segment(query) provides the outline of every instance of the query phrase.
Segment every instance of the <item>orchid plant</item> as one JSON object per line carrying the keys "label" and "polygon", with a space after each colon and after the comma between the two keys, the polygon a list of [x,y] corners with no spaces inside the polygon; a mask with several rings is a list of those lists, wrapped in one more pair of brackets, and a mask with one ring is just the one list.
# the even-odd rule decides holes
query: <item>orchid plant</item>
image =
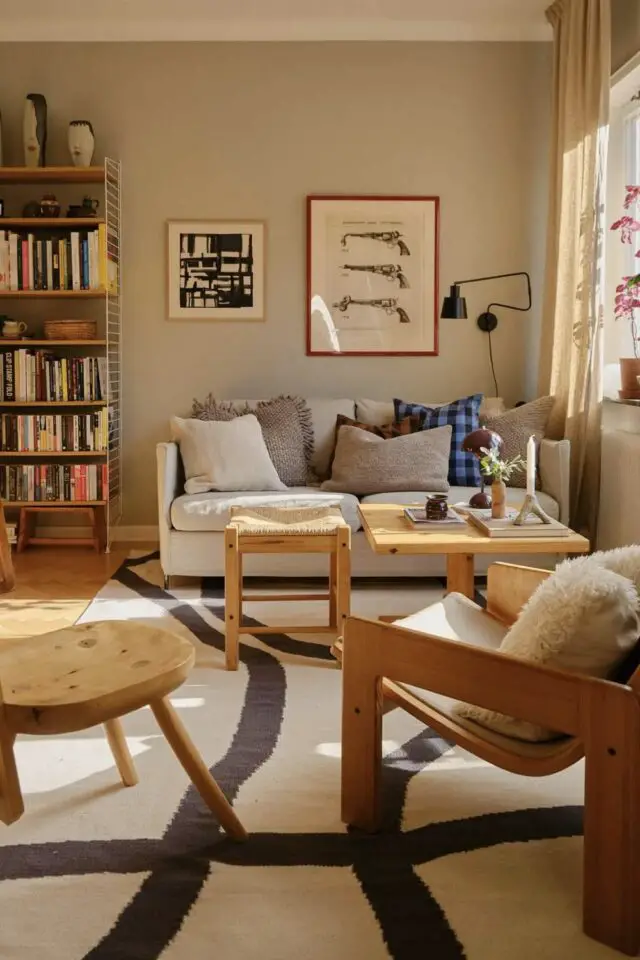
{"label": "orchid plant", "polygon": [[[629,322],[631,331],[634,354],[636,358],[640,358],[638,329],[635,317],[635,311],[640,308],[640,271],[634,275],[623,277],[621,283],[617,286],[614,304],[614,315],[616,320],[620,319]],[[633,244],[634,234],[640,231],[640,221],[630,214],[625,214],[611,225],[611,230],[620,231],[620,239],[623,244]],[[640,206],[640,186],[630,185],[626,187],[624,210],[633,210]],[[640,258],[640,250],[635,256]]]}

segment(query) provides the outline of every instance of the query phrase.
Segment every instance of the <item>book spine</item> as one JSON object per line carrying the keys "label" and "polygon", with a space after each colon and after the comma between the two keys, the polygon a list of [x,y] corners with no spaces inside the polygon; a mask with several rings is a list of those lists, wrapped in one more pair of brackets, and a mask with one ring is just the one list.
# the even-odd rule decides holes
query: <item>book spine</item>
{"label": "book spine", "polygon": [[28,285],[27,289],[32,290],[36,290],[35,283],[34,254],[35,247],[33,234],[28,234]]}
{"label": "book spine", "polygon": [[9,267],[10,271],[10,289],[15,291],[19,289],[18,284],[18,242],[19,238],[16,233],[10,233],[9,241],[10,247],[10,263]]}
{"label": "book spine", "polygon": [[78,232],[74,231],[70,234],[71,252],[71,290],[81,290],[81,274],[80,251],[80,237]]}

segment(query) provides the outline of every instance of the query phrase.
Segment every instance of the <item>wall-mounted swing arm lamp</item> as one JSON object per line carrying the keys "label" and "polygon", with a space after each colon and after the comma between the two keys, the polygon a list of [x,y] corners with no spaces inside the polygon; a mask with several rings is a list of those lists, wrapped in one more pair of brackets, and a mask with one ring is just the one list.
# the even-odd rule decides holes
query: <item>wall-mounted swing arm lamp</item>
{"label": "wall-mounted swing arm lamp", "polygon": [[499,392],[493,361],[491,339],[491,332],[495,330],[498,324],[498,317],[491,311],[495,306],[527,313],[532,308],[532,297],[530,275],[526,272],[514,272],[459,281],[450,286],[449,296],[444,297],[441,312],[441,319],[467,319],[466,299],[460,295],[460,286],[467,284],[481,282],[490,280],[521,276],[526,279],[527,293],[527,306],[519,306],[495,302],[490,303],[485,311],[478,316],[477,321],[478,328],[489,335],[489,347],[491,367],[497,396]]}

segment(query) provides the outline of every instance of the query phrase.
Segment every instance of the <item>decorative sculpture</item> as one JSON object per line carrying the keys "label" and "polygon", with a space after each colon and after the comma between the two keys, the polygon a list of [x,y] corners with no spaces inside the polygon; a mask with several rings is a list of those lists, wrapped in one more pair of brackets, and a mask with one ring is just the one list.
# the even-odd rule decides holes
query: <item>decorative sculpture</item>
{"label": "decorative sculpture", "polygon": [[90,167],[93,156],[95,144],[95,139],[92,124],[86,120],[74,120],[70,122],[68,130],[68,144],[72,160],[74,165],[80,167]]}
{"label": "decorative sculpture", "polygon": [[23,138],[25,154],[25,166],[30,167],[46,166],[47,116],[47,105],[45,97],[41,94],[27,94],[25,104],[23,122]]}

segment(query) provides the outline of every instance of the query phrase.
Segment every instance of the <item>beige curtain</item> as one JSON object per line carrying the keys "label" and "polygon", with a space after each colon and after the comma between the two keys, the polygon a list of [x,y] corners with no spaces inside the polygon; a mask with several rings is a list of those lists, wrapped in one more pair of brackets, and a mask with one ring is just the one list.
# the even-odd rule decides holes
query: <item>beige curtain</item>
{"label": "beige curtain", "polygon": [[611,50],[610,29],[610,0],[557,0],[546,12],[554,31],[554,89],[549,226],[541,340],[539,393],[557,396],[552,433],[569,438],[572,445],[571,482],[571,513],[573,526],[595,536],[599,493],[602,356],[604,200]]}

